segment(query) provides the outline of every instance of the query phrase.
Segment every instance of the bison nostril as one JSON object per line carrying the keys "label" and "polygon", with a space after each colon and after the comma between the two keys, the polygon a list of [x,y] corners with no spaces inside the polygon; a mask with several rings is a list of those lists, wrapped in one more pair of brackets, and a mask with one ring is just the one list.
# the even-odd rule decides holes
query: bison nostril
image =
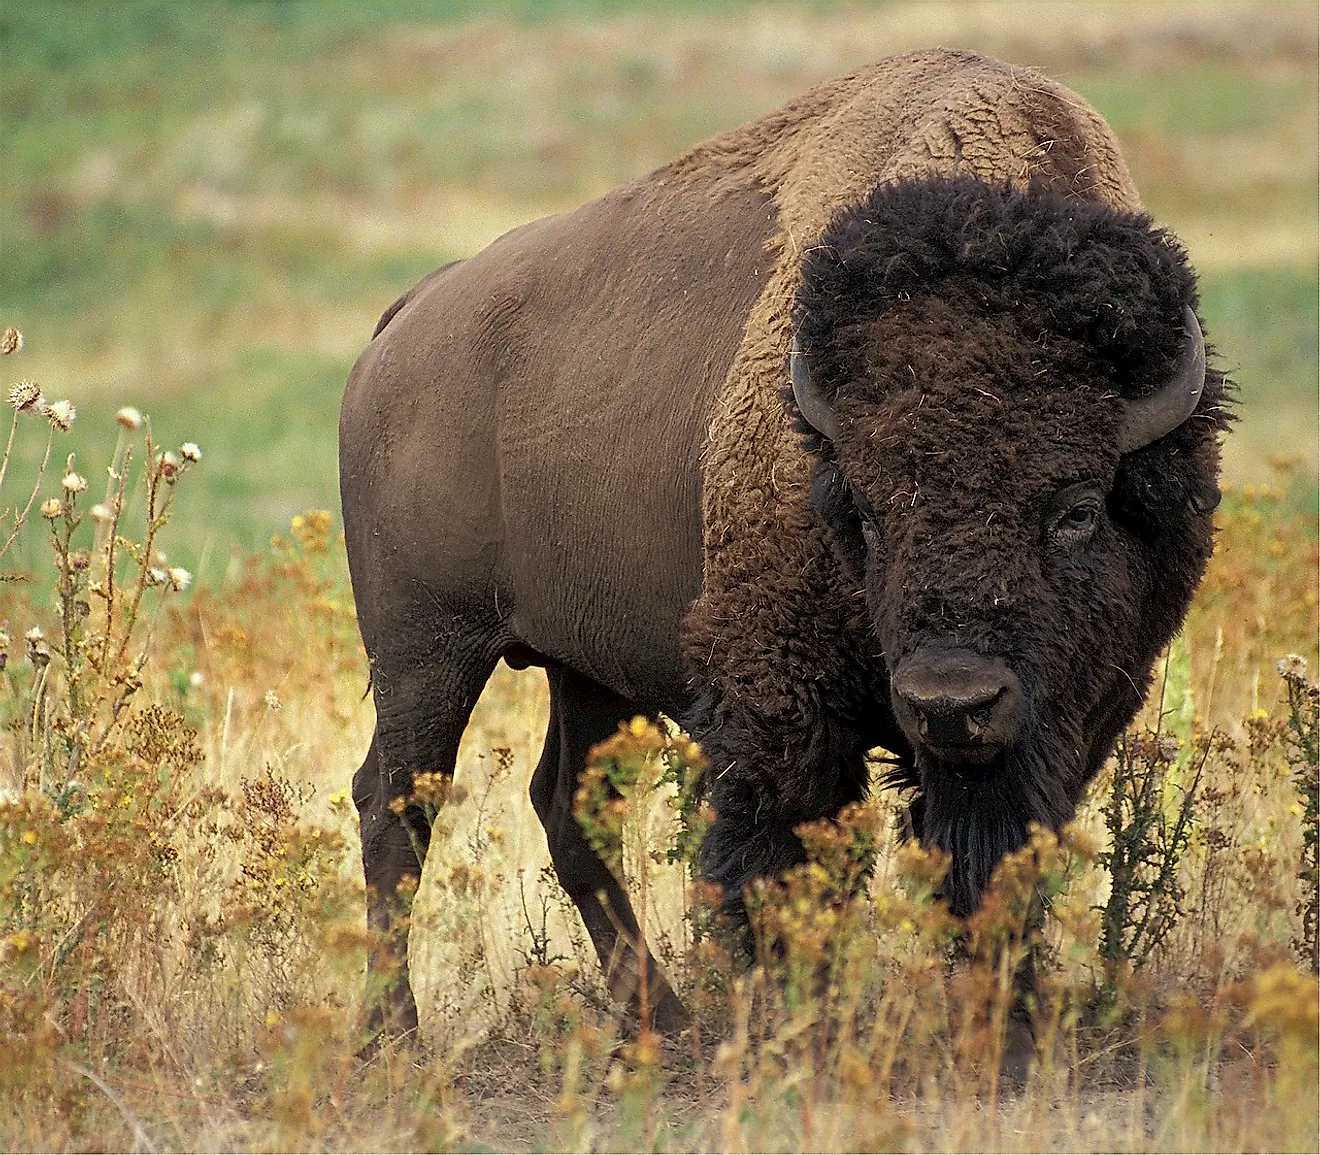
{"label": "bison nostril", "polygon": [[1002,690],[995,694],[993,699],[984,705],[970,710],[967,715],[969,723],[973,730],[978,732],[988,727],[992,720],[995,706],[1002,697]]}
{"label": "bison nostril", "polygon": [[955,743],[971,741],[990,725],[996,703],[1002,695],[1000,689],[968,699],[952,695],[925,697],[909,694],[901,695],[914,713],[921,735],[943,743]]}
{"label": "bison nostril", "polygon": [[988,720],[977,720],[982,711],[969,710],[963,703],[946,698],[936,700],[919,703],[908,702],[913,708],[922,737],[937,745],[963,745],[977,741]]}

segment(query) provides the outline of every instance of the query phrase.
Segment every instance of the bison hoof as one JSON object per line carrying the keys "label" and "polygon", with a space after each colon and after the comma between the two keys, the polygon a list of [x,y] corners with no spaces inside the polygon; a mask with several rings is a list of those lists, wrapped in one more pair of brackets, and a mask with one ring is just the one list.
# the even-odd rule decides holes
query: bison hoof
{"label": "bison hoof", "polygon": [[688,1026],[690,1021],[687,1011],[678,997],[671,991],[666,991],[654,1009],[652,1015],[652,1024],[655,1030],[664,1035],[673,1037],[682,1033]]}
{"label": "bison hoof", "polygon": [[1019,1092],[1026,1088],[1032,1063],[1037,1059],[1036,1043],[1029,1019],[1023,1015],[1010,1013],[1006,1026],[1000,1070],[1001,1087],[1006,1091]]}
{"label": "bison hoof", "polygon": [[[668,1038],[674,1039],[681,1035],[690,1025],[689,1015],[679,998],[667,988],[653,1004],[649,1017],[648,1029]],[[639,1037],[643,1032],[639,1002],[635,998],[629,1001],[620,1021],[620,1028],[625,1037]]]}

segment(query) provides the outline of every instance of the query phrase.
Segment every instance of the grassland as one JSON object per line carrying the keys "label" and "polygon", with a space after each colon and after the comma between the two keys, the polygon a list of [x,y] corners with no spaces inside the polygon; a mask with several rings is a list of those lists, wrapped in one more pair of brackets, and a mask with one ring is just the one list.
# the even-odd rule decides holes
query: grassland
{"label": "grassland", "polygon": [[[111,616],[145,657],[127,726],[73,775],[58,757],[78,723],[98,735],[124,688],[112,669],[62,664],[47,523],[35,518],[0,567],[32,570],[36,582],[0,585],[0,620],[10,636],[0,704],[0,1148],[1316,1149],[1316,989],[1303,956],[1316,755],[1307,688],[1317,669],[1317,25],[1310,5],[528,3],[26,5],[0,14],[4,195],[0,203],[0,323],[23,329],[27,347],[0,365],[79,406],[78,422],[57,444],[98,487],[116,446],[115,409],[130,403],[150,412],[159,445],[200,442],[204,459],[181,477],[158,546],[195,575],[187,594],[145,588],[140,608],[119,600]],[[363,944],[355,824],[343,792],[371,733],[364,669],[334,525],[295,514],[336,507],[335,423],[342,382],[383,306],[427,271],[527,219],[574,205],[852,65],[936,42],[1037,65],[1077,89],[1112,120],[1149,208],[1185,240],[1201,273],[1207,324],[1240,386],[1242,420],[1228,442],[1220,550],[1153,702],[1062,853],[1042,846],[1033,885],[1067,884],[1047,930],[1055,1038],[1025,1094],[1001,1100],[990,1069],[1002,1000],[991,966],[1026,933],[987,930],[981,971],[946,972],[947,927],[921,890],[933,866],[895,848],[891,799],[857,822],[884,835],[868,900],[847,910],[861,953],[830,962],[842,996],[824,1004],[721,983],[720,959],[694,937],[680,868],[649,864],[650,936],[687,996],[707,1008],[706,1030],[677,1049],[621,1043],[575,917],[543,875],[547,851],[524,794],[546,720],[541,682],[501,669],[479,706],[459,760],[462,798],[446,808],[418,903],[412,952],[429,1053],[388,1054],[364,1069],[354,1056]],[[1159,772],[1159,814],[1174,815],[1200,765],[1194,820],[1177,856],[1177,918],[1156,948],[1105,957],[1096,922],[1115,892],[1106,809],[1145,769]],[[634,874],[670,829],[663,798],[650,798],[627,827]],[[55,651],[48,687],[25,654],[24,632],[39,623]],[[141,540],[147,492],[138,448],[124,533]],[[788,955],[811,948],[822,923],[784,924]],[[28,437],[8,478],[30,475],[41,446]],[[786,900],[832,909],[809,877]],[[1290,652],[1311,671],[1286,682],[1275,667]]]}

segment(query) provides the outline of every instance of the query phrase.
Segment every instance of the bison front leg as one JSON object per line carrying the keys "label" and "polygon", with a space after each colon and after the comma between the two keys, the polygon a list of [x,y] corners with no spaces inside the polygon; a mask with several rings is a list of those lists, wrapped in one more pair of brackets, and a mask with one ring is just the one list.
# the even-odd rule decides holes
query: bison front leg
{"label": "bison front leg", "polygon": [[687,1024],[686,1010],[652,959],[624,888],[586,838],[574,809],[575,793],[592,746],[615,734],[619,725],[639,712],[636,706],[586,678],[564,668],[548,668],[551,709],[546,742],[530,787],[531,800],[547,834],[548,847],[557,877],[579,911],[600,960],[611,994],[641,1020],[647,1018],[663,1034],[678,1034]]}
{"label": "bison front leg", "polygon": [[865,746],[857,731],[820,709],[812,715],[775,725],[740,711],[702,727],[699,714],[690,720],[709,761],[711,778],[709,799],[717,815],[702,845],[700,865],[702,875],[722,887],[724,911],[750,954],[751,942],[745,899],[746,890],[757,878],[774,878],[805,859],[802,843],[794,831],[800,824],[837,816],[845,805],[861,800],[866,794]]}

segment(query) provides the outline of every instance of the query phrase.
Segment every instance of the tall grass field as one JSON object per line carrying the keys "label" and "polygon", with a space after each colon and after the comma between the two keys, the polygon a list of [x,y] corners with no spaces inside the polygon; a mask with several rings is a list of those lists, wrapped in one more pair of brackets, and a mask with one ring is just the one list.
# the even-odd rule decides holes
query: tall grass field
{"label": "tall grass field", "polygon": [[[1317,767],[1320,762],[1317,498],[1317,13],[1304,3],[766,3],[605,0],[70,4],[34,1],[0,10],[0,362],[6,399],[0,527],[0,1150],[1317,1150],[1318,1132]],[[526,792],[548,717],[543,676],[499,668],[465,734],[454,791],[432,798],[437,832],[413,911],[410,956],[422,1023],[416,1044],[363,1050],[366,928],[357,823],[348,789],[374,725],[337,514],[336,418],[344,380],[383,308],[423,275],[522,222],[581,203],[835,74],[895,52],[936,45],[974,49],[1041,69],[1086,96],[1116,130],[1148,209],[1184,241],[1200,274],[1207,334],[1238,385],[1239,421],[1227,440],[1216,554],[1184,629],[1161,660],[1151,696],[1070,826],[1006,860],[981,911],[960,928],[935,896],[946,863],[901,838],[904,798],[887,793],[803,834],[810,863],[756,892],[758,964],[734,967],[689,864],[703,815],[686,804],[701,752],[665,724],[639,718],[602,748],[580,795],[580,819],[625,873],[650,946],[694,1016],[687,1035],[663,1039],[612,1005],[580,920],[557,884]],[[1015,969],[1034,958],[1036,1060],[1023,1087],[1000,1080]],[[625,786],[620,806],[598,806],[604,778]]]}

